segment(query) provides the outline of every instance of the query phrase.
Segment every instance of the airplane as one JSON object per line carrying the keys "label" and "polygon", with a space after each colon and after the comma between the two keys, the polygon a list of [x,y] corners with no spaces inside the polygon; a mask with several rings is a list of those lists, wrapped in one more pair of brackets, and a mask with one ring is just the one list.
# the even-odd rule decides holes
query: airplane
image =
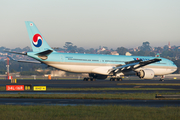
{"label": "airplane", "polygon": [[177,66],[171,61],[165,58],[161,58],[159,54],[158,53],[155,57],[145,56],[133,56],[117,55],[113,55],[91,54],[69,53],[60,53],[51,48],[47,43],[45,39],[40,32],[36,26],[32,21],[25,21],[25,22],[33,52],[21,53],[8,51],[8,52],[17,54],[26,55],[30,57],[35,59],[36,61],[21,60],[17,60],[15,61],[21,62],[38,63],[42,63],[55,68],[65,71],[77,73],[88,73],[89,77],[82,79],[85,81],[94,81],[97,79],[105,79],[110,76],[110,81],[121,81],[123,76],[131,75],[135,75],[142,79],[153,79],[155,75],[156,76],[161,76],[159,80],[163,81],[165,75],[168,74],[175,72],[177,70]]}

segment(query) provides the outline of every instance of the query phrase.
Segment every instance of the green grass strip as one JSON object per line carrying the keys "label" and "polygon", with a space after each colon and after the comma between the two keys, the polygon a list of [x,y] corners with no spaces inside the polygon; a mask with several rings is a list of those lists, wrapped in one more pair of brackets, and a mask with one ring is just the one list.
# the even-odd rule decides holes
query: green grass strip
{"label": "green grass strip", "polygon": [[[19,94],[21,93],[15,94],[0,94],[0,98],[27,98],[44,99],[131,99],[148,100],[152,100],[156,99],[156,100],[159,98],[155,98],[156,94],[159,94],[158,92],[154,93],[126,93],[110,94]],[[180,92],[176,92],[178,93],[161,93],[161,94],[166,95],[176,94],[180,94]]]}
{"label": "green grass strip", "polygon": [[179,120],[180,116],[180,107],[142,107],[122,106],[115,105],[101,106],[85,106],[81,105],[75,106],[25,106],[14,105],[16,106],[8,105],[0,105],[0,112],[1,120],[121,120],[172,120]]}
{"label": "green grass strip", "polygon": [[180,84],[178,83],[117,83],[117,85],[131,85],[144,86],[180,86]]}

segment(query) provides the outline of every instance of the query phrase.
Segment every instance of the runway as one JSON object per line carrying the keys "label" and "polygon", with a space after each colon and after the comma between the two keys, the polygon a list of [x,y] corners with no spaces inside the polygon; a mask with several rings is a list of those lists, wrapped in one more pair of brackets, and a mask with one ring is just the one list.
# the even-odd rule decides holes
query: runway
{"label": "runway", "polygon": [[[45,86],[48,88],[134,88],[138,85],[121,85],[121,83],[125,84],[125,83],[129,84],[130,83],[142,83],[147,84],[152,83],[159,84],[163,83],[174,84],[180,84],[180,80],[168,80],[161,82],[163,81],[153,80],[133,80],[115,81],[102,80],[92,81],[73,80],[67,80],[64,79],[60,80],[17,80],[17,83],[15,84],[22,85],[41,86]],[[36,94],[76,94],[80,93],[87,94],[92,93],[90,94],[103,93],[108,93],[112,94],[117,93],[133,93],[138,92],[142,93],[142,92],[146,93],[153,92],[160,92],[158,93],[167,92],[180,92],[180,86],[172,85],[161,86],[159,85],[152,85],[148,86],[146,85],[142,85],[137,87],[141,88],[169,88],[172,90],[88,90],[67,90],[49,91],[42,92],[34,91],[21,91],[17,93]],[[11,83],[10,84],[10,80],[0,80],[0,86],[10,85],[14,85]],[[0,94],[15,94],[18,92],[16,91],[0,91]]]}
{"label": "runway", "polygon": [[[117,93],[134,93],[138,92],[140,93],[145,92],[143,93],[158,92],[160,93],[165,92],[180,92],[180,85],[180,80],[168,80],[161,82],[163,81],[153,80],[133,80],[115,81],[103,80],[91,81],[73,80],[67,80],[63,79],[61,80],[17,80],[16,86],[17,84],[22,85],[41,86],[45,86],[48,88],[121,88],[121,90],[54,90],[42,92],[32,91],[27,91],[19,92],[17,93],[38,94],[76,94],[80,93],[87,94],[92,93],[90,94],[103,93],[108,93],[112,94]],[[138,88],[168,88],[165,90],[123,90],[123,88]],[[150,84],[154,83],[155,84],[179,84],[179,85],[139,85],[126,85],[126,83],[128,84],[133,83],[137,83]],[[0,80],[0,86],[11,85],[10,80]],[[0,91],[0,94],[15,94],[18,92],[14,91]],[[120,84],[122,83],[123,85]]]}
{"label": "runway", "polygon": [[[91,81],[75,80],[69,80],[64,79],[58,80],[22,80],[17,79],[17,83],[16,84],[26,85],[39,86],[45,86],[53,88],[132,88],[136,86],[137,85],[120,85],[120,83],[128,83],[126,84],[133,83],[145,83],[143,84],[150,83],[154,83],[159,84],[163,83],[174,84],[180,84],[180,80],[166,80],[162,82],[163,81],[155,80],[131,80],[115,81],[103,80]],[[171,86],[173,85],[167,86],[154,86],[150,85],[152,86],[141,86],[141,88],[147,88],[145,87],[152,88],[167,88],[180,89],[180,86]],[[8,84],[12,84],[10,80],[0,80],[0,86],[4,86]]]}
{"label": "runway", "polygon": [[[101,93],[106,94],[127,93],[148,93],[150,92],[157,93],[172,92],[170,93],[180,92],[180,85],[174,85],[176,84],[180,84],[180,80],[168,80],[161,82],[163,81],[153,80],[129,80],[119,81],[115,82],[115,81],[102,80],[92,81],[72,80],[68,80],[62,79],[64,80],[17,80],[16,84],[21,85],[43,86],[47,86],[47,88],[122,88],[122,90],[65,90],[33,91],[0,91],[0,94],[103,94]],[[11,98],[0,98],[0,104],[11,105],[64,105],[116,105],[121,105],[142,106],[159,107],[166,106],[180,106],[180,100],[106,100],[84,99],[27,99],[21,98],[23,99]],[[159,85],[149,85],[151,86],[143,85],[137,87],[139,88],[169,88],[173,90],[123,90],[123,88],[134,88],[138,86],[136,85],[126,85],[125,83],[143,83],[152,84],[152,83],[157,84],[165,83],[166,84],[174,84],[172,85],[167,85],[163,86]],[[0,80],[0,86],[11,85],[12,85],[9,80]],[[123,83],[125,84],[122,85],[119,83]]]}
{"label": "runway", "polygon": [[122,105],[139,106],[158,107],[169,106],[180,107],[180,100],[103,100],[85,99],[18,99],[12,98],[14,99],[8,98],[0,98],[0,104],[7,105],[56,105],[65,106],[69,105],[73,106],[78,105],[85,105],[89,106],[94,105]]}

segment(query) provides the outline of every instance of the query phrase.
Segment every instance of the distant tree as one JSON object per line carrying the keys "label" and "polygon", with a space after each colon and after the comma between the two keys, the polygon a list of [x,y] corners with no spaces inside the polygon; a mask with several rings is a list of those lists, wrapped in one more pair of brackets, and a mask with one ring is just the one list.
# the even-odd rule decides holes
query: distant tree
{"label": "distant tree", "polygon": [[73,43],[69,42],[66,42],[64,47],[66,50],[74,53],[77,49],[77,46],[73,46]]}
{"label": "distant tree", "polygon": [[11,69],[10,72],[12,73],[17,72],[13,69]]}
{"label": "distant tree", "polygon": [[12,51],[21,52],[22,50],[19,46],[18,48],[12,49]]}
{"label": "distant tree", "polygon": [[86,50],[82,47],[78,48],[77,47],[77,52],[80,53],[84,53],[85,51]]}
{"label": "distant tree", "polygon": [[125,55],[126,51],[127,53],[128,51],[129,50],[123,47],[118,47],[116,51],[118,51],[116,52],[120,54],[118,55]]}
{"label": "distant tree", "polygon": [[165,51],[169,49],[168,45],[165,45],[163,48],[164,52]]}
{"label": "distant tree", "polygon": [[153,52],[150,52],[149,55],[150,56],[154,56],[157,55]]}
{"label": "distant tree", "polygon": [[0,70],[0,74],[3,74],[3,76],[6,72],[6,70]]}
{"label": "distant tree", "polygon": [[163,51],[161,55],[161,57],[172,57],[173,55],[173,51],[165,50],[167,51]]}
{"label": "distant tree", "polygon": [[142,46],[138,47],[141,49],[139,50],[147,51],[151,51],[151,47],[149,42],[147,41],[145,42],[143,42]]}
{"label": "distant tree", "polygon": [[133,55],[138,56],[145,56],[145,51],[140,50],[140,51],[133,52]]}
{"label": "distant tree", "polygon": [[94,48],[90,48],[90,49],[85,50],[85,53],[92,54],[96,54],[96,50]]}
{"label": "distant tree", "polygon": [[2,52],[7,48],[4,47],[0,47],[0,51]]}
{"label": "distant tree", "polygon": [[163,52],[163,48],[159,47],[155,47],[155,52],[158,53],[162,53]]}
{"label": "distant tree", "polygon": [[27,52],[31,51],[30,47],[28,46],[27,46],[21,50],[23,51],[27,51]]}
{"label": "distant tree", "polygon": [[67,49],[72,46],[73,46],[73,43],[69,42],[65,42],[65,46],[62,46]]}

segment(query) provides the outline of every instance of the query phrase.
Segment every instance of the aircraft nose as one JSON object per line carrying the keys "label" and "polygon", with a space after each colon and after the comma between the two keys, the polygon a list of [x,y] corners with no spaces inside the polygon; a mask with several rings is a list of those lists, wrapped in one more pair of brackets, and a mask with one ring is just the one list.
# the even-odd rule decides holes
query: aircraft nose
{"label": "aircraft nose", "polygon": [[174,68],[175,66],[174,71],[175,72],[176,71],[178,67],[174,64]]}

